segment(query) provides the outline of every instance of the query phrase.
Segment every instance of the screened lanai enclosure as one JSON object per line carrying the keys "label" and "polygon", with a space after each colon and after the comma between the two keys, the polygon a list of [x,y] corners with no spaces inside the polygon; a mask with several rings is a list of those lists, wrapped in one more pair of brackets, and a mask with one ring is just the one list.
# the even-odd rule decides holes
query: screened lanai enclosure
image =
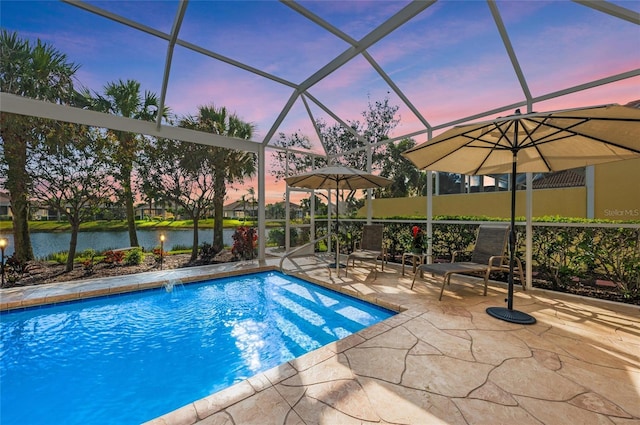
{"label": "screened lanai enclosure", "polygon": [[[373,155],[405,140],[422,143],[454,125],[508,115],[519,109],[524,113],[615,103],[624,104],[640,99],[640,2],[623,1],[280,1],[38,1],[1,1],[1,28],[35,43],[38,38],[66,55],[68,60],[80,66],[74,76],[76,87],[99,93],[108,82],[131,80],[140,81],[142,90],[156,93],[160,111],[167,107],[175,117],[194,116],[202,105],[223,106],[253,126],[252,137],[243,139],[183,128],[160,114],[154,122],[116,114],[104,113],[35,98],[4,85],[0,97],[1,112],[27,115],[163,138],[253,152],[258,157],[255,179],[234,187],[239,197],[250,187],[257,187],[259,235],[265,234],[265,204],[300,197],[313,199],[313,192],[296,193],[285,186],[284,177],[332,164],[349,165],[377,175],[381,170]],[[393,111],[386,128],[366,124],[377,120],[371,112]],[[259,238],[259,258],[265,257],[265,238]],[[507,181],[495,176],[495,187]]]}

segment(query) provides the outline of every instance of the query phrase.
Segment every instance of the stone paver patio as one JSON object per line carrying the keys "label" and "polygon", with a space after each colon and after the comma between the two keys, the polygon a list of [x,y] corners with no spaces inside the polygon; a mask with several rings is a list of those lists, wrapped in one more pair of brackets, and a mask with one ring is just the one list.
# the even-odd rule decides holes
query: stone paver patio
{"label": "stone paver patio", "polygon": [[[488,297],[482,297],[482,285],[472,278],[454,278],[439,303],[439,284],[427,277],[410,290],[413,274],[402,275],[399,267],[388,267],[375,278],[368,268],[357,268],[347,277],[333,275],[330,280],[326,267],[307,257],[285,262],[286,268],[339,291],[350,293],[401,312],[392,318],[263,373],[149,422],[154,425],[167,424],[438,424],[640,424],[640,308],[534,290],[527,293],[516,290],[514,306],[538,319],[535,325],[515,325],[492,318],[484,312],[488,306],[503,306],[506,289],[498,284],[490,285]],[[261,268],[254,262],[146,273],[134,276],[1,290],[0,308],[4,309],[156,286],[171,280],[188,282],[215,275],[245,272]],[[273,267],[278,260],[269,260],[261,266]]]}

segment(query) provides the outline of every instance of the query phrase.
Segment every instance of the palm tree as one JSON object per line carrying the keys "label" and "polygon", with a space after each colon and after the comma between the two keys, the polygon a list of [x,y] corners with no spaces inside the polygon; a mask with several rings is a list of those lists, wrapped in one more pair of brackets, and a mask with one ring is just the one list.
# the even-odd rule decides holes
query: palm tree
{"label": "palm tree", "polygon": [[[68,61],[66,55],[39,40],[33,45],[27,40],[20,39],[16,34],[3,30],[0,36],[0,91],[30,98],[57,103],[70,103],[74,96],[73,78],[79,66]],[[32,117],[11,114],[2,112],[0,116],[0,137],[2,141],[2,172],[5,178],[5,187],[9,191],[13,216],[13,231],[16,257],[22,261],[33,260],[33,251],[29,234],[28,220],[29,216],[30,178],[27,172],[27,161],[31,150],[51,134],[57,123]]]}
{"label": "palm tree", "polygon": [[[207,159],[211,165],[210,171],[214,182],[213,206],[214,210],[214,223],[213,248],[217,253],[223,249],[223,208],[226,195],[227,185],[242,181],[245,177],[254,175],[256,171],[256,159],[254,154],[220,147],[208,147],[207,152]],[[181,127],[237,138],[248,140],[252,137],[254,128],[253,124],[242,121],[236,114],[229,115],[225,107],[218,108],[212,106],[201,106],[197,116],[187,116],[179,123]]]}
{"label": "palm tree", "polygon": [[246,214],[247,216],[246,204],[247,200],[246,199],[246,195],[242,195],[241,198],[242,205],[243,211],[243,222],[246,222]]}
{"label": "palm tree", "polygon": [[[129,118],[147,121],[153,121],[157,120],[159,106],[157,94],[147,91],[142,96],[139,82],[132,80],[111,82],[105,86],[103,95],[98,94],[91,96],[85,92],[90,107],[95,110]],[[115,177],[122,186],[121,200],[124,202],[129,236],[130,246],[139,246],[135,224],[134,199],[132,183],[136,157],[140,148],[140,135],[122,131],[108,130],[117,143],[113,159],[117,169]],[[168,117],[169,111],[166,107],[161,113],[164,118]]]}
{"label": "palm tree", "polygon": [[252,220],[256,220],[257,216],[256,217],[256,212],[255,203],[256,205],[255,191],[254,187],[250,187],[246,190],[249,196],[249,200],[251,207],[251,216]]}

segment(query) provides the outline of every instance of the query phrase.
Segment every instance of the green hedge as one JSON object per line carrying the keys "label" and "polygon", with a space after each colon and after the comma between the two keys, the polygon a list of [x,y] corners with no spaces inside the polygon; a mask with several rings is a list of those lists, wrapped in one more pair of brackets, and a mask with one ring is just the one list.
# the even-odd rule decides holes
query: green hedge
{"label": "green hedge", "polygon": [[[532,267],[536,281],[545,282],[554,289],[561,289],[577,284],[594,285],[598,279],[615,282],[617,292],[626,299],[640,299],[640,230],[634,228],[612,227],[582,227],[555,225],[551,226],[539,225],[533,227]],[[433,223],[432,247],[434,259],[450,260],[454,251],[465,251],[473,248],[479,221],[506,221],[484,217],[434,217],[434,221],[445,220],[477,223]],[[411,228],[416,224],[426,231],[425,218],[405,217],[391,218],[402,222],[385,222],[385,241],[391,261],[398,261],[403,252],[410,251],[412,246]],[[361,238],[363,222],[340,222],[341,252],[350,252]],[[569,219],[557,217],[544,217],[533,220],[538,223],[621,223],[605,220]],[[525,265],[525,226],[516,226],[517,238],[517,255]],[[326,222],[320,222],[316,229],[316,237],[326,234]]]}

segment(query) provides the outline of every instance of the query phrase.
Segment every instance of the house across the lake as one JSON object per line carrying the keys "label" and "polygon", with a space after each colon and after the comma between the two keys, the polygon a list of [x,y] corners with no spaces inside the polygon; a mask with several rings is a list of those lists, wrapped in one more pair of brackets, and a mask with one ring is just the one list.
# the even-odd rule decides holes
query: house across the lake
{"label": "house across the lake", "polygon": [[258,211],[258,202],[253,202],[239,200],[226,205],[223,208],[223,217],[233,219],[249,219],[253,220],[257,219]]}

